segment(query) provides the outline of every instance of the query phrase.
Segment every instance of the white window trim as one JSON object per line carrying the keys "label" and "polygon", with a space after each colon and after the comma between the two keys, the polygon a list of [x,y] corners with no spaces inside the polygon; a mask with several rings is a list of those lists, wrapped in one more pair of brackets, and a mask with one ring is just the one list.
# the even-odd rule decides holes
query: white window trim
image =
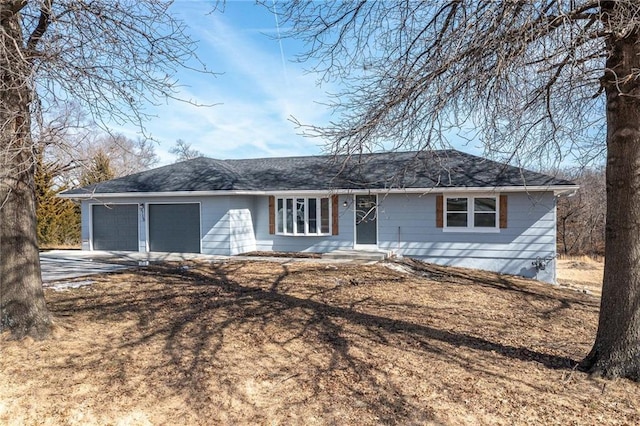
{"label": "white window trim", "polygon": [[[332,196],[295,195],[286,195],[282,196],[275,196],[274,210],[275,220],[275,235],[298,237],[309,236],[328,236],[332,235],[332,225],[333,221],[332,214]],[[297,199],[305,199],[304,220],[304,232],[299,232],[296,225],[298,225],[295,213],[293,220],[293,232],[287,232],[286,221],[286,199],[292,199],[294,212],[296,209]],[[309,231],[309,214],[308,199],[316,199],[316,226],[317,232],[313,233]],[[321,232],[322,227],[321,202],[322,199],[328,199],[328,232]],[[278,213],[278,200],[282,200],[282,212],[280,216]],[[282,224],[282,231],[278,231],[278,218]]]}
{"label": "white window trim", "polygon": [[[452,194],[443,197],[443,232],[484,233],[500,233],[500,196],[496,194]],[[475,227],[474,224],[475,202],[473,201],[477,198],[492,198],[496,200],[495,221],[495,227]],[[447,216],[448,212],[447,207],[447,200],[455,198],[467,198],[467,227],[448,227]]]}

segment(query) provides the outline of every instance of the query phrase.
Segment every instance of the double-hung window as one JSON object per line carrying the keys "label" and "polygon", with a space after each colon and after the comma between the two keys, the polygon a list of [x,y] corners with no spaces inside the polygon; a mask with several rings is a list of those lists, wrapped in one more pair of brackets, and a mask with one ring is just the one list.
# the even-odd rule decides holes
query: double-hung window
{"label": "double-hung window", "polygon": [[326,197],[297,197],[277,197],[276,200],[275,220],[276,224],[276,233],[286,235],[326,235],[331,234],[331,217],[330,198]]}
{"label": "double-hung window", "polygon": [[499,229],[498,216],[499,218],[498,205],[498,200],[496,196],[453,196],[449,197],[445,197],[444,225],[445,229],[456,230],[495,230]]}

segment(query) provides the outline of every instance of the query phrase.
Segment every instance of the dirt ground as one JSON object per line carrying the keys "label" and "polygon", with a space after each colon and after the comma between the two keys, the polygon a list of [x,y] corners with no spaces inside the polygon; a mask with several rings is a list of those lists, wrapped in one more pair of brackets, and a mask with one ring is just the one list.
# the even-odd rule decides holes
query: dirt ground
{"label": "dirt ground", "polygon": [[581,257],[563,258],[557,260],[557,280],[559,285],[571,288],[580,291],[600,296],[603,276],[604,260],[595,260],[586,256]]}
{"label": "dirt ground", "polygon": [[587,354],[595,334],[598,300],[593,294],[496,274],[413,263],[364,265],[332,265],[308,262],[285,264],[255,260],[213,264],[153,265],[147,268],[93,278],[91,285],[59,291],[46,290],[46,296],[57,325],[54,338],[41,342],[0,340],[0,424],[76,425],[95,424],[132,425],[167,424],[371,425],[384,424],[482,425],[487,424],[625,425],[640,424],[640,385],[624,380],[608,381],[594,379],[575,370],[576,363]]}

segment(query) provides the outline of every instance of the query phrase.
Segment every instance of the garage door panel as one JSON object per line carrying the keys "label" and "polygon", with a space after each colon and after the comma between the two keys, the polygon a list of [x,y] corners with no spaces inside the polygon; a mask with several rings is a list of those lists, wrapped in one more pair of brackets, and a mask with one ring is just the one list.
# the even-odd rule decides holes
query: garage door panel
{"label": "garage door panel", "polygon": [[200,253],[200,205],[196,203],[189,203],[185,204],[149,204],[149,247],[151,251],[166,252],[173,252],[196,253]]}
{"label": "garage door panel", "polygon": [[137,204],[131,204],[123,205],[120,204],[116,205],[92,205],[92,230],[93,250],[99,250],[134,251],[138,251],[138,208]]}

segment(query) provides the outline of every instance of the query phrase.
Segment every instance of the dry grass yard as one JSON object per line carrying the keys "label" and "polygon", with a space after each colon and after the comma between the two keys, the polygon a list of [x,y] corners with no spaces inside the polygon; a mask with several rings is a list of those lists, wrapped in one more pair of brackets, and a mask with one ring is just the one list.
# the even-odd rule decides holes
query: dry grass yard
{"label": "dry grass yard", "polygon": [[631,425],[640,423],[640,385],[625,380],[607,381],[591,378],[573,368],[588,351],[595,333],[599,300],[592,294],[491,273],[418,264],[334,265],[308,262],[284,264],[255,260],[212,264],[206,263],[155,265],[147,268],[93,278],[91,285],[59,291],[46,289],[46,297],[57,324],[54,338],[44,342],[0,340],[0,425],[73,425],[102,424],[125,425],[173,424],[364,425],[391,424],[476,425],[550,424],[563,425]]}
{"label": "dry grass yard", "polygon": [[576,290],[590,293],[599,297],[601,294],[601,289],[603,277],[604,260],[595,260],[587,256],[571,257],[558,259],[558,283],[562,286],[568,287]]}

